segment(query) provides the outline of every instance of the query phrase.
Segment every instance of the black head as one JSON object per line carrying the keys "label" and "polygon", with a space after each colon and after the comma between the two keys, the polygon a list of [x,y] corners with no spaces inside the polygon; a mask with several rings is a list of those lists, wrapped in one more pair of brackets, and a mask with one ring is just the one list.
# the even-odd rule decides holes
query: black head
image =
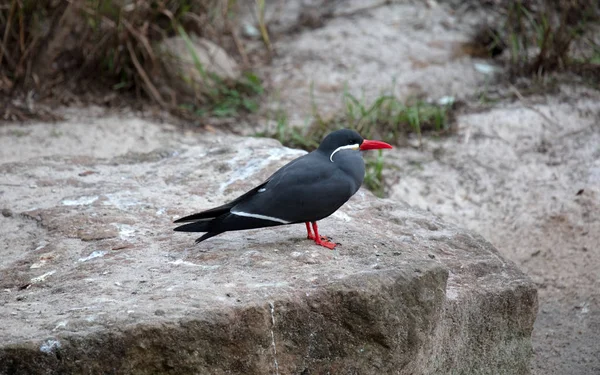
{"label": "black head", "polygon": [[356,131],[348,129],[343,129],[332,132],[325,137],[319,146],[319,150],[330,154],[334,151],[340,147],[345,146],[350,146],[355,145],[358,150],[364,139]]}

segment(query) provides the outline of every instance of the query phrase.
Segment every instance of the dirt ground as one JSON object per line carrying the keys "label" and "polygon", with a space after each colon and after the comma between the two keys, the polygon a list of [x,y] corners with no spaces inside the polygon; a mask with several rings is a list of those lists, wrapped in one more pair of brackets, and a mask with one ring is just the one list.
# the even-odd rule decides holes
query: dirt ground
{"label": "dirt ground", "polygon": [[[434,1],[381,5],[386,2],[347,1],[316,9],[318,23],[298,22],[298,15],[312,8],[303,6],[317,1],[291,2],[279,11],[279,22],[273,29],[276,58],[261,71],[271,93],[261,117],[251,124],[240,124],[239,131],[248,134],[273,125],[269,110],[283,108],[294,126],[310,122],[313,100],[324,114],[340,111],[342,92],[346,89],[367,101],[385,91],[392,91],[401,98],[417,94],[434,101],[449,96],[468,102],[471,109],[457,117],[457,134],[441,139],[426,138],[422,148],[399,148],[386,153],[386,180],[390,197],[430,211],[446,220],[479,232],[530,276],[539,287],[540,308],[533,335],[534,357],[531,365],[533,374],[600,374],[600,93],[577,83],[562,84],[553,94],[541,93],[521,99],[512,96],[493,105],[478,106],[480,98],[498,90],[511,90],[507,85],[495,83],[494,76],[499,69],[488,61],[457,54],[457,45],[469,39],[472,28],[484,15],[455,10]],[[116,135],[94,125],[94,116],[105,116],[101,111],[88,109],[83,112],[69,109],[64,116],[90,125],[90,131],[62,123],[41,127],[28,137],[31,128],[0,127],[0,137],[11,140],[17,147],[0,151],[2,161],[13,161],[44,154],[45,145],[59,143],[75,154],[86,148],[95,157],[114,152],[113,147],[135,147],[141,152],[167,146],[176,138],[168,135],[179,130],[165,124],[161,133],[144,126],[145,119]]]}

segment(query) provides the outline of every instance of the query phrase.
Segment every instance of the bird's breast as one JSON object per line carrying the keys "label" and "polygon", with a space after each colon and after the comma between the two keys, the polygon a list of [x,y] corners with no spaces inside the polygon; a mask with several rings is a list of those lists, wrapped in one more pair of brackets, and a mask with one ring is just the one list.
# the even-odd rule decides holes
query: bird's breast
{"label": "bird's breast", "polygon": [[347,175],[353,186],[354,192],[356,192],[361,186],[364,179],[365,171],[365,163],[360,151],[350,150],[344,150],[343,152],[339,152],[333,160],[336,165],[343,173]]}

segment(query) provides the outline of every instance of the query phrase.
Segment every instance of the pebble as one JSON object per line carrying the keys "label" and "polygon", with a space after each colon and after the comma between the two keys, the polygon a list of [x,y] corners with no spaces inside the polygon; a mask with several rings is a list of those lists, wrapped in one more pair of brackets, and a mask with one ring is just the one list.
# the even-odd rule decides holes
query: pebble
{"label": "pebble", "polygon": [[9,217],[13,216],[13,211],[8,208],[3,208],[1,212],[4,217]]}

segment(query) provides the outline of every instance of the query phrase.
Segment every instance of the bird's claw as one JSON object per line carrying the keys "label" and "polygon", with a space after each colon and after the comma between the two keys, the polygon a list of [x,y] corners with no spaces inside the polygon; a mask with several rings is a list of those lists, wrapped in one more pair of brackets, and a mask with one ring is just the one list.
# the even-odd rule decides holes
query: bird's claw
{"label": "bird's claw", "polygon": [[329,241],[328,240],[326,237],[320,236],[321,238],[315,241],[316,244],[327,248],[332,250],[335,249],[335,248],[337,244]]}

